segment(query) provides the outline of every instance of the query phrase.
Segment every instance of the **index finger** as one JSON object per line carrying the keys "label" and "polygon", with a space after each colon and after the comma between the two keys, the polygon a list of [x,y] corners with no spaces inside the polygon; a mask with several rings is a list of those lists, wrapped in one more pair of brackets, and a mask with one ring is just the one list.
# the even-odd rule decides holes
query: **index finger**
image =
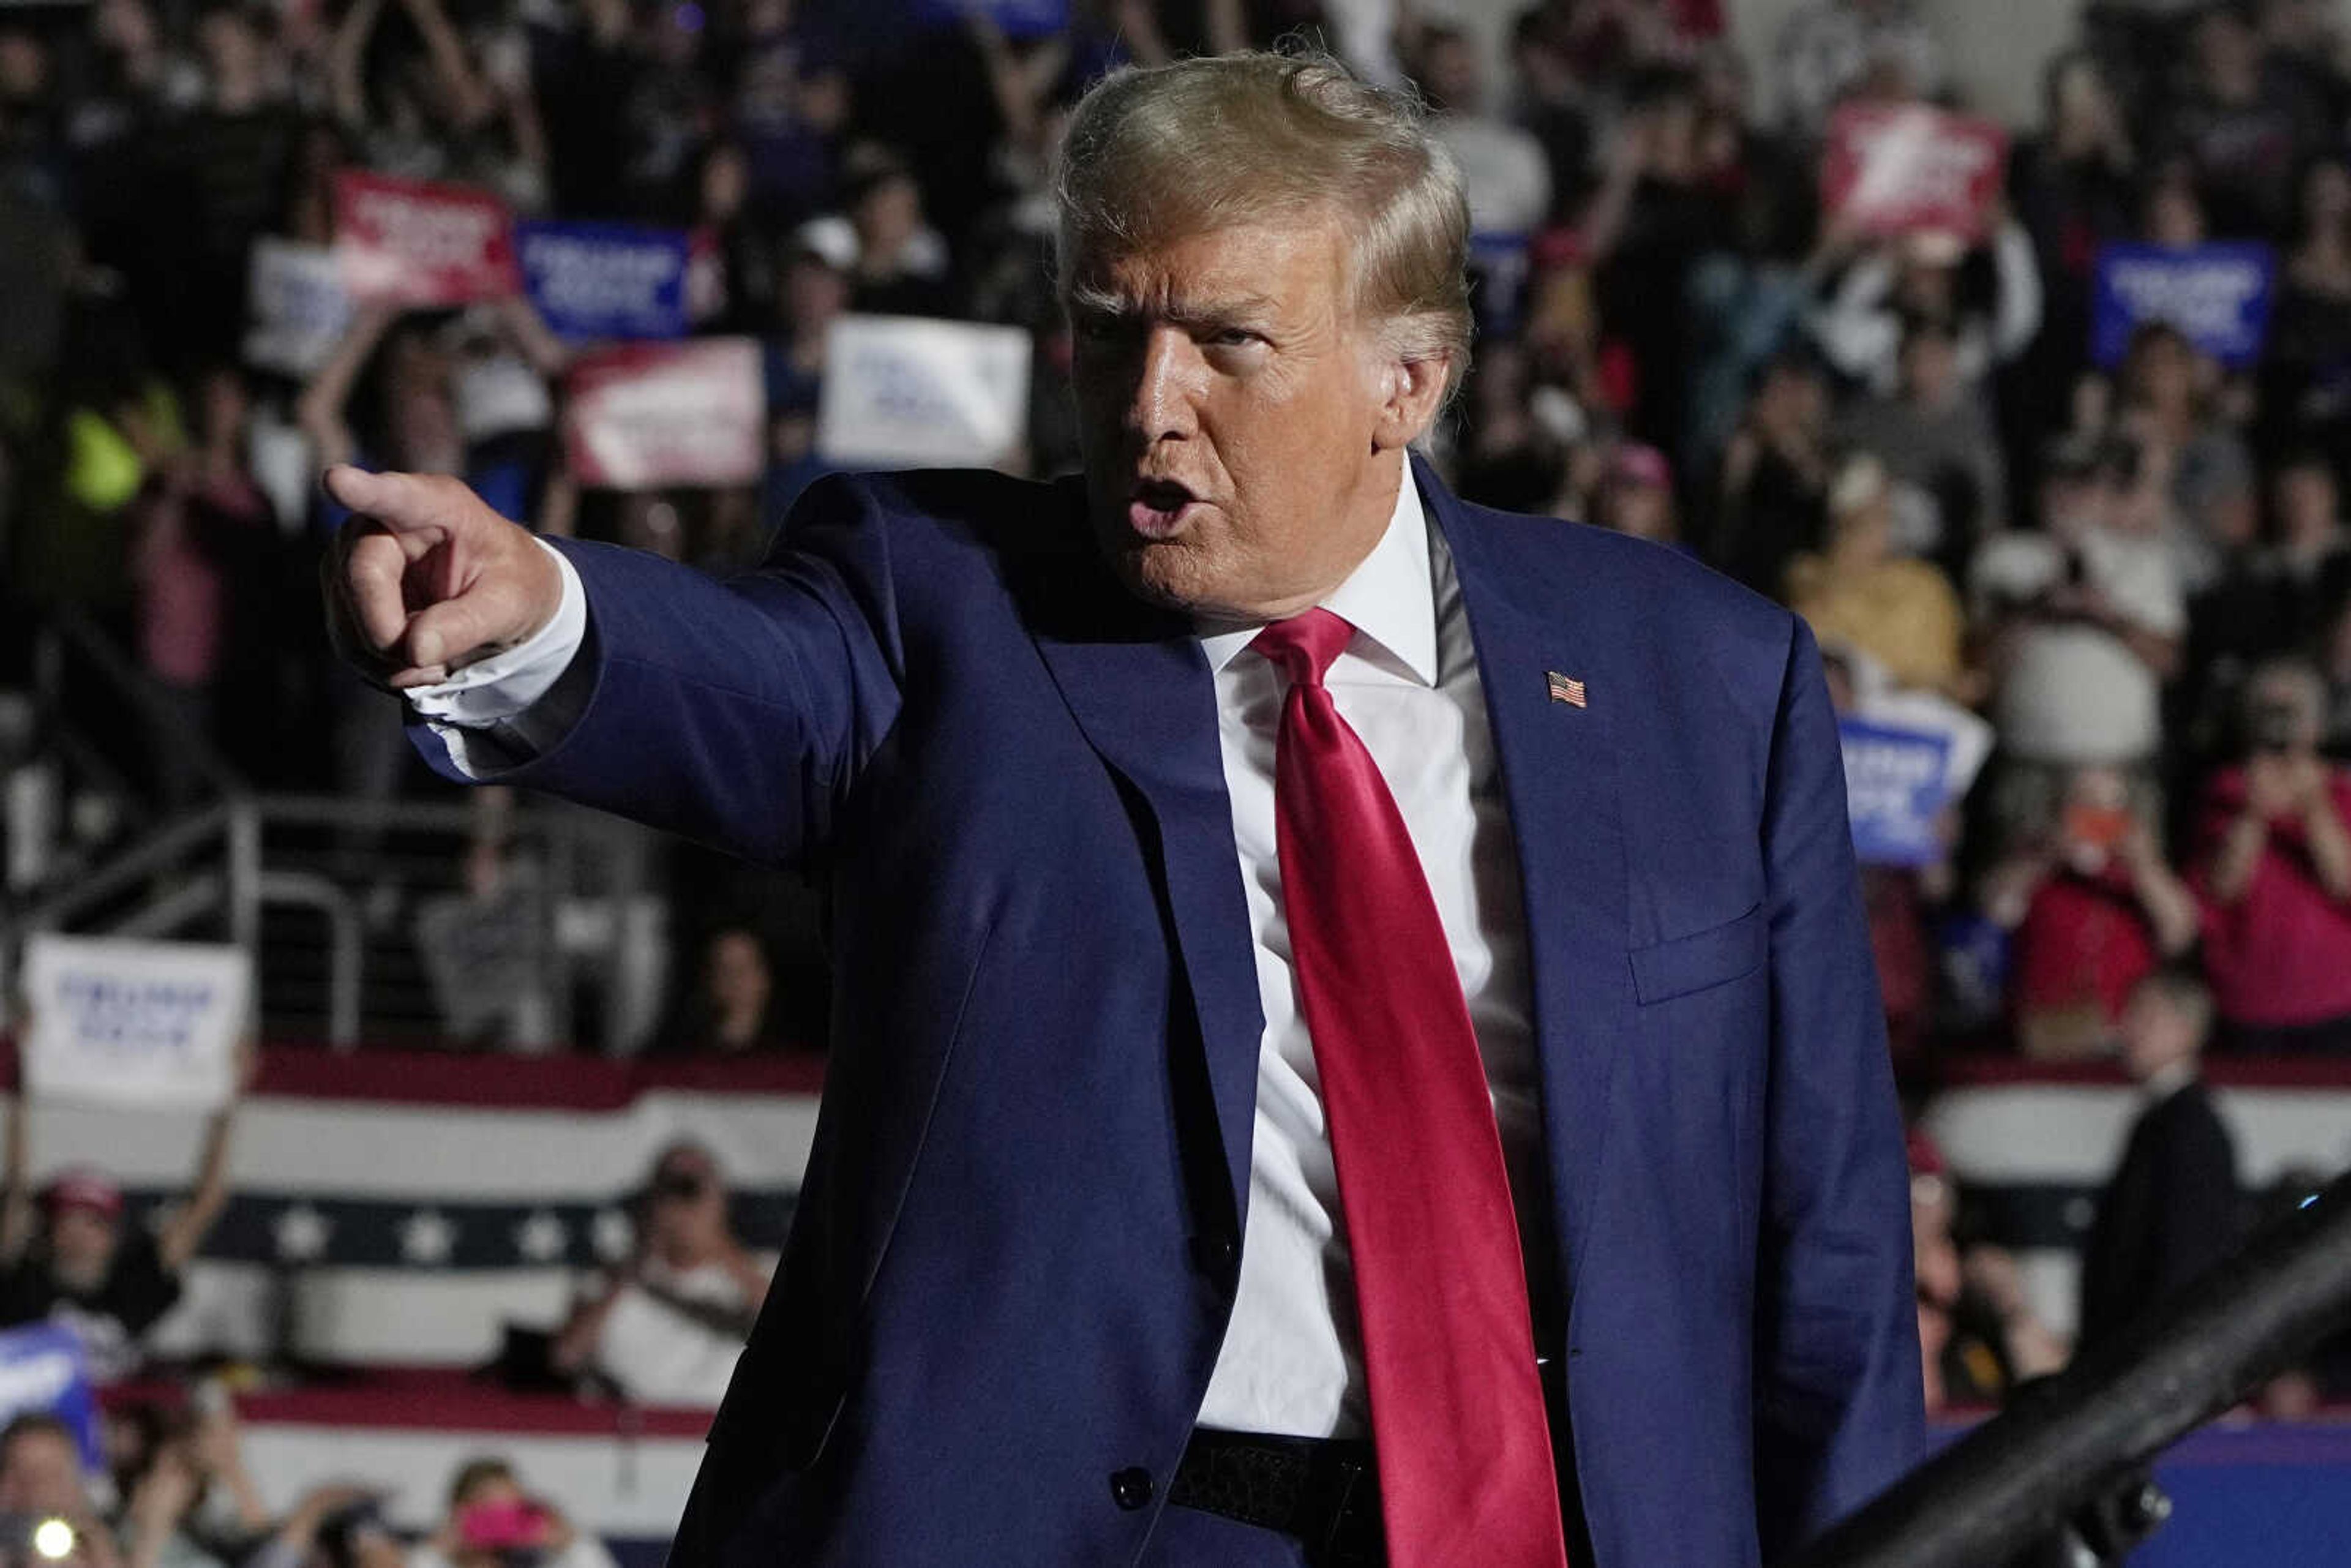
{"label": "index finger", "polygon": [[448,482],[433,476],[390,471],[374,472],[346,464],[328,468],[322,479],[327,491],[339,504],[380,524],[394,535],[403,536],[445,528],[451,523],[446,489]]}

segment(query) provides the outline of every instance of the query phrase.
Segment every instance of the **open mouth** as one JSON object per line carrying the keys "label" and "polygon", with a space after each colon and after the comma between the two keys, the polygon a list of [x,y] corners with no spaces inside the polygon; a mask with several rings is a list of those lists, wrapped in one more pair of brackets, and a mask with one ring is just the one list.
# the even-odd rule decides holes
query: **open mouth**
{"label": "open mouth", "polygon": [[1197,499],[1190,489],[1177,481],[1164,479],[1144,479],[1137,482],[1131,492],[1128,519],[1135,532],[1148,538],[1165,538],[1180,530]]}

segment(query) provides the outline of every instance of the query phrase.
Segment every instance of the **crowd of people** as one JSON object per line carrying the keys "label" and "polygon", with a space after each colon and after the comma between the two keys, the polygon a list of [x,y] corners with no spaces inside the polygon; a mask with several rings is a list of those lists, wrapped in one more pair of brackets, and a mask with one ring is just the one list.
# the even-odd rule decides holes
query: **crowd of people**
{"label": "crowd of people", "polygon": [[[1466,178],[1479,259],[1475,367],[1429,454],[1468,499],[1621,529],[1693,554],[1809,619],[1844,712],[1980,727],[1991,760],[1938,816],[1935,849],[1863,871],[1893,1047],[1906,1083],[1923,1097],[1948,1051],[2001,1050],[2045,1062],[2120,1060],[2163,1105],[2094,1229],[2082,1333],[2185,1276],[2244,1212],[2225,1133],[2194,1087],[2201,1052],[2351,1056],[2351,538],[2342,497],[2351,424],[2351,37],[2320,0],[2088,7],[2081,36],[2048,63],[2039,122],[2020,129],[1980,232],[1872,235],[1823,201],[1821,169],[1841,107],[1961,103],[1935,25],[1907,0],[1816,0],[1792,13],[1768,55],[1742,57],[1713,0],[1540,0],[1511,19],[1501,48],[1405,1],[1073,0],[1055,26],[984,5],[867,8],[800,0],[99,0],[0,13],[0,685],[30,686],[34,628],[74,613],[119,639],[158,699],[103,738],[161,810],[202,791],[178,736],[199,732],[250,782],[381,800],[434,789],[399,737],[399,706],[329,656],[311,582],[338,515],[310,480],[330,460],[463,476],[506,514],[548,531],[616,540],[721,571],[756,561],[796,494],[828,464],[817,438],[830,329],[847,313],[929,316],[1022,328],[1034,346],[1027,435],[1009,465],[1043,476],[1075,466],[1069,340],[1050,282],[1055,145],[1076,94],[1118,65],[1303,37],[1421,98]],[[763,343],[768,465],[755,485],[644,492],[583,485],[554,434],[569,344],[517,298],[434,312],[362,307],[317,371],[302,381],[243,362],[249,258],[259,239],[331,240],[334,176],[350,168],[486,188],[517,212],[695,228],[714,268],[702,327]],[[662,1050],[763,1052],[820,1041],[805,896],[680,848],[668,872],[688,944]],[[1936,1388],[1987,1397],[2064,1359],[1996,1250],[1957,1244],[1949,1172],[1926,1139],[1914,1142],[1923,1322]],[[662,1311],[694,1320],[653,1358],[699,1387],[760,1286],[705,1208],[638,1278],[605,1281],[553,1336],[553,1364],[579,1372]],[[2275,258],[2266,345],[2236,364],[2161,319],[2096,353],[2098,257],[2118,243],[2179,250],[2256,241]],[[347,1500],[284,1521],[257,1550],[308,1559]],[[0,1504],[40,1449],[32,1427],[0,1438]],[[2207,1208],[2147,1199],[2164,1161],[2181,1161]],[[48,737],[0,714],[0,767],[37,755]],[[96,1192],[57,1197],[49,1228],[62,1260]],[[685,1154],[653,1190],[717,1182]]]}
{"label": "crowd of people", "polygon": [[[2018,139],[1983,233],[1870,236],[1820,199],[1830,110],[1947,93],[1933,29],[1892,0],[1832,0],[1796,13],[1770,61],[1770,120],[1709,5],[1550,0],[1516,18],[1499,85],[1468,32],[1402,10],[1373,34],[1330,17],[1322,33],[1365,72],[1415,84],[1465,174],[1477,234],[1481,323],[1474,372],[1433,454],[1468,497],[1657,538],[1799,609],[1836,660],[1851,707],[1927,695],[1990,720],[1993,766],[1954,809],[1942,862],[1871,872],[1889,1019],[1905,1061],[1991,1030],[2037,1058],[2110,1052],[2131,984],[2192,949],[2212,983],[2223,1043],[2250,1052],[2351,1048],[2351,795],[2328,759],[2351,736],[2351,557],[2335,459],[2351,349],[2351,193],[2336,37],[2311,4],[2095,9],[2085,38],[2048,66],[2045,120]],[[160,695],[138,766],[167,806],[200,788],[178,736],[199,730],[260,786],[329,785],[368,800],[423,788],[388,699],[331,664],[305,582],[336,514],[308,477],[335,460],[463,475],[506,512],[549,530],[617,538],[721,570],[752,561],[824,455],[812,443],[830,326],[849,311],[983,319],[1029,330],[1039,372],[1018,465],[1045,475],[1072,466],[1065,330],[1050,284],[1050,181],[1058,124],[1076,92],[1113,65],[1314,30],[1313,7],[1081,5],[1062,31],[1008,37],[985,7],[893,29],[769,0],[722,6],[365,4],[332,8],[217,5],[183,17],[141,0],[0,26],[0,137],[13,329],[0,347],[0,504],[17,632],[69,608],[115,629]],[[768,472],[754,487],[642,492],[580,486],[552,432],[569,344],[517,297],[438,312],[365,305],[307,382],[240,364],[248,256],[263,236],[329,237],[332,176],[348,166],[476,183],[523,212],[693,225],[716,257],[708,326],[767,344]],[[2262,241],[2279,258],[2268,352],[2233,370],[2163,321],[2143,323],[2110,366],[2091,353],[2095,262],[2103,246]],[[754,984],[757,907],[693,932],[686,987]],[[780,1032],[705,992],[671,1030],[740,1046]]]}
{"label": "crowd of people", "polygon": [[[9,1330],[62,1330],[72,1337],[82,1375],[101,1398],[88,1427],[71,1398],[53,1412],[37,1405],[0,1425],[0,1557],[120,1568],[613,1568],[611,1556],[593,1531],[575,1527],[558,1502],[525,1490],[511,1462],[492,1455],[463,1458],[449,1487],[446,1515],[422,1538],[389,1515],[400,1486],[359,1473],[275,1501],[246,1463],[231,1386],[282,1379],[282,1372],[211,1357],[174,1368],[150,1356],[151,1333],[188,1291],[188,1270],[229,1199],[232,1138],[244,1092],[210,1116],[188,1189],[151,1215],[134,1213],[121,1186],[102,1170],[71,1166],[35,1185],[26,1095],[11,1098],[0,1198],[0,1355],[22,1392],[28,1346],[10,1343]],[[568,1317],[507,1335],[507,1348],[480,1374],[505,1389],[645,1406],[715,1408],[765,1297],[777,1257],[740,1239],[724,1169],[702,1145],[680,1140],[659,1153],[628,1210],[629,1236],[606,1267],[582,1279]]]}
{"label": "crowd of people", "polygon": [[92,1456],[76,1427],[48,1413],[24,1414],[0,1427],[0,1497],[10,1561],[63,1563],[87,1568],[615,1568],[612,1555],[593,1532],[575,1526],[557,1503],[528,1491],[509,1461],[488,1454],[466,1459],[455,1469],[444,1514],[422,1539],[412,1542],[385,1518],[386,1490],[358,1481],[316,1486],[280,1512],[265,1503],[246,1464],[234,1406],[211,1385],[214,1394],[176,1410],[151,1405],[124,1406],[107,1421],[100,1453]]}

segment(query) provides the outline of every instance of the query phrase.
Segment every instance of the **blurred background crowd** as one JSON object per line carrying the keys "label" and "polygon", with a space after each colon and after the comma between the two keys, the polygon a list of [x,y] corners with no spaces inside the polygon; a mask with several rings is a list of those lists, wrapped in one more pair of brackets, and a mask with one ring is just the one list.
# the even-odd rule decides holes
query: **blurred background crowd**
{"label": "blurred background crowd", "polygon": [[[1745,26],[1729,0],[1555,0],[1457,16],[1422,0],[245,0],[0,2],[0,817],[13,927],[231,937],[258,955],[261,1097],[303,1080],[302,1056],[441,1051],[450,1075],[520,1055],[628,1072],[607,1112],[715,1061],[787,1063],[776,1103],[806,1094],[826,1043],[820,899],[807,885],[544,803],[448,789],[413,759],[395,705],[330,658],[313,584],[336,515],[313,481],[332,460],[459,475],[532,528],[637,545],[722,573],[757,561],[793,497],[831,465],[821,418],[843,319],[909,316],[1017,329],[1029,371],[1000,465],[1044,477],[1076,465],[1067,335],[1050,287],[1050,179],[1068,106],[1107,69],[1305,37],[1377,80],[1416,87],[1466,176],[1477,242],[1476,364],[1429,456],[1468,499],[1641,534],[1792,606],[1820,635],[1853,748],[1932,743],[1904,843],[1856,830],[1893,1051],[1910,1106],[1922,1329],[1938,1406],[1994,1404],[2226,1251],[2258,1215],[2351,1160],[2351,1121],[2305,1128],[2294,1158],[2248,1150],[2228,1083],[2351,1090],[2351,9],[2326,0],[2089,5],[2037,71],[2038,110],[1991,126],[1951,65],[1975,11],[1886,0],[1810,0]],[[224,1384],[309,1371],[263,1335],[151,1334],[206,1257],[312,1258],[360,1221],[236,1191],[233,1097],[183,1179],[120,1169],[101,1127],[59,1134],[97,1164],[54,1168],[16,1098],[0,1249],[0,1320],[76,1323],[111,1416],[104,1455],[47,1416],[0,1433],[0,1512],[69,1518],[89,1561],[486,1563],[517,1549],[586,1568],[602,1549],[498,1461],[443,1455],[447,1505],[420,1544],[399,1544],[370,1486],[254,1490]],[[758,464],[729,482],[641,486],[586,468],[564,425],[587,343],[517,293],[422,308],[359,293],[306,359],[260,350],[259,252],[332,253],[353,172],[485,192],[512,216],[612,222],[692,235],[694,332],[758,344]],[[689,1113],[635,1148],[642,1189],[522,1216],[562,1285],[493,1358],[499,1386],[706,1407],[760,1295],[789,1199],[748,1212]],[[2043,1220],[2030,1167],[1989,1207],[1967,1179],[1987,1136],[1936,1120],[1941,1095],[1998,1079],[2134,1088],[2100,1124],[2037,1123],[2090,1174]],[[1917,124],[1934,148],[1991,146],[1989,172],[1955,219],[1877,223],[1834,172],[1865,126]],[[2256,275],[2235,314],[2118,298],[2120,256],[2175,278],[2175,300]],[[2306,1416],[2351,1386],[2325,1358],[2271,1391],[2271,1415]],[[399,1259],[432,1264],[452,1246],[415,1209]]]}

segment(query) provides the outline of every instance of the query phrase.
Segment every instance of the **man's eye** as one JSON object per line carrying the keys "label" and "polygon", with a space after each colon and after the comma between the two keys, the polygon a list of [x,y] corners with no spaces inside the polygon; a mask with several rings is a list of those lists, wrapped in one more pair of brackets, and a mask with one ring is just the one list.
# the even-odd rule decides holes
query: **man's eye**
{"label": "man's eye", "polygon": [[1075,334],[1083,340],[1099,343],[1114,340],[1123,335],[1122,325],[1115,318],[1102,317],[1081,317],[1074,323]]}
{"label": "man's eye", "polygon": [[1246,329],[1228,328],[1217,330],[1208,335],[1207,341],[1208,345],[1217,347],[1242,347],[1260,340],[1258,334]]}

